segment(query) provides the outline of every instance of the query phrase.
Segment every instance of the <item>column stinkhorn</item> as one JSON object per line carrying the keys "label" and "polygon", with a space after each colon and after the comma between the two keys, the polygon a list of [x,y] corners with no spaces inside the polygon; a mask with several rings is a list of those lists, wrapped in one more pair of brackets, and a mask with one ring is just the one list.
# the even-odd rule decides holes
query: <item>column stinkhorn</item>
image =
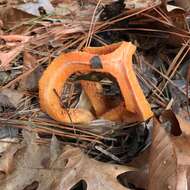
{"label": "column stinkhorn", "polygon": [[48,67],[42,76],[39,83],[39,92],[40,104],[43,111],[56,120],[63,122],[83,123],[88,122],[94,119],[93,114],[88,110],[80,108],[65,108],[61,106],[60,99],[63,87],[66,81],[72,74],[79,73],[92,73],[90,72],[106,73],[112,75],[116,80],[118,82],[127,112],[134,114],[133,119],[135,118],[136,121],[143,121],[149,118],[153,115],[150,106],[145,97],[139,84],[132,66],[132,55],[134,54],[136,47],[132,43],[124,42],[114,44],[96,48],[93,47],[87,48],[82,51],[78,51],[69,53],[65,53],[56,58]]}

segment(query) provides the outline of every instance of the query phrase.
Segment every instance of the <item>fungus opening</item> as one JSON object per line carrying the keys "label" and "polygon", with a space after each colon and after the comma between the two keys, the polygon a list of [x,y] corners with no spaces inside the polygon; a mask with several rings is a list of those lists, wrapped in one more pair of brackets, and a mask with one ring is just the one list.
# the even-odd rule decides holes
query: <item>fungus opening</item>
{"label": "fungus opening", "polygon": [[[119,86],[116,79],[108,73],[94,72],[79,73],[81,72],[73,74],[69,77],[64,85],[61,96],[61,104],[65,108],[81,108],[89,110],[96,118],[104,118],[110,120],[119,122],[123,121],[125,117],[126,109],[123,97]],[[135,115],[132,112],[131,114]]]}

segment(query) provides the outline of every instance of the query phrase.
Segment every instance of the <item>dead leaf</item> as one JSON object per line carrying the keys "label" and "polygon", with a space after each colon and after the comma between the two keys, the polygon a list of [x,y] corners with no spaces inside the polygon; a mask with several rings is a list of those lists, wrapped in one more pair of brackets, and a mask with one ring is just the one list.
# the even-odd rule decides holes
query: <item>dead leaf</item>
{"label": "dead leaf", "polygon": [[4,71],[9,70],[11,66],[11,62],[20,54],[23,49],[23,45],[19,45],[21,46],[16,47],[10,51],[6,53],[4,52],[0,52],[0,71]]}
{"label": "dead leaf", "polygon": [[[2,179],[13,170],[14,166],[13,165],[13,161],[12,163],[14,153],[16,152],[19,147],[15,144],[12,144],[12,142],[15,143],[13,142],[17,142],[19,141],[15,138],[3,138],[5,139],[1,139],[0,146],[0,157],[3,159],[0,159],[0,180]],[[1,128],[1,130],[3,129],[5,128]]]}
{"label": "dead leaf", "polygon": [[87,183],[88,190],[103,190],[101,189],[108,190],[124,190],[128,189],[124,187],[117,181],[117,176],[125,172],[133,170],[135,170],[131,168],[126,166],[115,165],[96,161],[96,160],[90,158],[81,151],[80,149],[76,148],[66,147],[65,151],[62,155],[63,158],[68,160],[67,164],[65,167],[61,182],[57,189],[58,190],[69,190],[77,183],[81,180],[83,180]]}
{"label": "dead leaf", "polygon": [[[0,146],[0,155],[1,155],[9,150],[10,146],[13,146],[11,145],[15,143],[19,141],[18,140],[17,138],[3,138],[5,139],[1,139]],[[3,126],[2,129],[4,128]]]}
{"label": "dead leaf", "polygon": [[31,37],[30,36],[18,35],[0,35],[0,39],[3,39],[6,43],[7,46],[13,46],[13,48],[8,52],[4,52],[0,51],[0,71],[5,71],[10,69],[11,67],[11,63],[22,51],[24,47],[24,43],[28,42]]}
{"label": "dead leaf", "polygon": [[182,12],[185,13],[185,12],[183,8],[171,5],[166,5],[166,8],[168,12],[171,12],[177,10]]}
{"label": "dead leaf", "polygon": [[0,94],[0,107],[6,108],[5,107],[13,108],[14,107],[7,96],[1,93]]}
{"label": "dead leaf", "polygon": [[[65,17],[69,17],[73,20],[78,21],[91,21],[92,17],[93,14],[96,6],[98,2],[99,1],[94,2],[96,1],[93,2],[93,0],[83,1],[64,0],[63,0],[60,0],[52,2],[55,6],[56,3],[55,9],[55,13],[56,15],[60,15]],[[84,26],[82,27],[89,28],[89,26],[88,22],[86,22]],[[105,0],[102,0],[101,3],[104,3]]]}
{"label": "dead leaf", "polygon": [[36,16],[40,16],[40,10],[39,12],[40,7],[44,7],[43,8],[46,12],[48,14],[52,13],[54,10],[54,9],[49,0],[39,0],[35,2],[29,2],[22,4],[17,5],[17,9],[21,10],[32,15]]}
{"label": "dead leaf", "polygon": [[93,109],[92,108],[92,106],[88,98],[84,92],[83,90],[80,95],[80,97],[78,102],[76,106],[76,108],[83,108],[89,110]]}
{"label": "dead leaf", "polygon": [[0,180],[0,189],[7,190],[27,189],[34,186],[38,188],[38,190],[52,190],[50,189],[58,190],[60,189],[69,190],[82,179],[85,180],[88,186],[88,190],[98,190],[102,189],[106,190],[126,190],[126,188],[120,184],[117,180],[117,176],[122,173],[133,170],[135,169],[129,167],[111,164],[100,162],[90,158],[85,154],[78,148],[74,148],[70,146],[66,146],[63,153],[61,155],[57,155],[57,158],[51,166],[50,163],[51,158],[50,151],[50,146],[44,145],[40,145],[36,144],[36,134],[27,132],[24,132],[23,135],[25,142],[17,148],[13,148],[13,150],[9,150],[4,156],[0,158],[0,166],[5,174],[6,178]]}
{"label": "dead leaf", "polygon": [[[0,137],[1,141],[7,140],[8,142],[12,142],[12,141],[14,142],[18,136],[18,132],[19,133],[17,128],[12,128],[14,127],[5,126],[7,127],[1,127],[0,130]],[[0,151],[2,147],[1,147],[2,145],[0,144]]]}
{"label": "dead leaf", "polygon": [[51,164],[53,164],[56,160],[60,154],[61,152],[61,147],[59,142],[56,136],[54,135],[53,134],[51,141],[50,151],[51,157]]}
{"label": "dead leaf", "polygon": [[[190,144],[190,123],[189,123],[178,116],[176,116],[175,121],[170,117],[172,124],[171,134],[166,131],[170,126],[165,129],[163,123],[161,124],[155,117],[154,122],[154,127],[152,137],[153,140],[151,149],[150,158],[149,189],[160,190],[160,189],[165,190],[171,189],[172,190],[182,190],[189,189],[189,184],[188,180],[189,176],[186,175],[189,173],[190,159],[189,160],[190,152],[189,148]],[[181,129],[181,133],[175,131],[180,131]]]}
{"label": "dead leaf", "polygon": [[0,35],[0,39],[2,39],[6,41],[7,42],[12,42],[19,43],[17,42],[25,43],[29,41],[31,37],[30,36],[20,35]]}
{"label": "dead leaf", "polygon": [[144,167],[146,168],[139,169],[138,171],[130,171],[123,174],[119,176],[119,181],[124,185],[127,187],[131,188],[132,189],[143,190],[147,189],[148,183],[148,167]]}
{"label": "dead leaf", "polygon": [[189,11],[190,9],[190,1],[188,0],[175,0],[176,5],[181,7],[187,11]]}
{"label": "dead leaf", "polygon": [[185,30],[188,30],[189,27],[188,26],[187,20],[186,19],[185,12],[182,8],[170,5],[166,5],[166,10],[168,11],[168,15],[172,21],[172,22],[175,26]]}
{"label": "dead leaf", "polygon": [[0,18],[0,35],[4,34],[3,33],[3,29],[2,31],[4,25],[2,20]]}
{"label": "dead leaf", "polygon": [[22,99],[24,95],[24,94],[16,90],[9,89],[5,89],[1,91],[0,94],[0,105],[5,106],[12,107],[16,108],[18,106]]}
{"label": "dead leaf", "polygon": [[[14,170],[12,170],[12,174],[6,175],[6,178],[1,180],[0,183],[0,189],[9,190],[25,189],[35,183],[41,190],[44,189],[50,189],[51,184],[56,178],[58,173],[59,175],[61,171],[53,170],[52,168],[52,172],[51,172],[42,165],[44,161],[48,159],[49,157],[49,150],[48,146],[41,146],[36,144],[35,141],[35,135],[31,136],[28,132],[28,134],[24,134],[25,138],[27,138],[27,141],[25,141],[20,149],[15,153],[14,154],[14,158],[12,155],[12,159],[11,161],[14,166]],[[1,161],[6,163],[7,158],[6,160],[3,156],[0,160]],[[39,182],[40,180],[40,184],[39,186]]]}
{"label": "dead leaf", "polygon": [[122,184],[123,184],[126,186],[128,185],[129,187],[129,184],[132,185],[138,189],[147,189],[148,185],[148,180],[149,170],[148,163],[150,150],[148,149],[147,149],[143,152],[142,152],[130,162],[126,165],[133,167],[138,168],[138,171],[130,171],[123,174],[119,176],[119,178]]}
{"label": "dead leaf", "polygon": [[[20,23],[27,20],[28,19],[30,19],[34,17],[33,15],[32,17],[32,15],[17,9],[12,6],[8,6],[1,8],[0,11],[0,18],[3,22],[3,27],[7,28],[11,29],[10,28],[14,27]],[[14,33],[16,32],[14,29]],[[23,25],[22,28],[24,28]],[[8,2],[10,2],[9,0]]]}
{"label": "dead leaf", "polygon": [[0,30],[3,26],[4,25],[2,20],[0,20]]}
{"label": "dead leaf", "polygon": [[[36,69],[25,78],[22,80],[21,80],[19,84],[21,89],[23,90],[34,91],[38,89],[38,82],[41,76],[42,72],[42,66],[41,68],[40,66]],[[25,72],[29,70],[34,68],[36,66],[37,62],[36,58],[28,52],[26,51],[24,51],[24,62],[23,66],[24,64],[23,72]]]}
{"label": "dead leaf", "polygon": [[158,4],[157,5],[161,3],[161,0],[126,0],[125,3],[127,8],[132,9],[132,8],[135,9],[140,8],[144,8],[154,5]]}
{"label": "dead leaf", "polygon": [[75,13],[75,15],[78,11],[79,9],[80,11],[79,5],[77,1],[64,1],[66,2],[59,3],[57,7],[55,9],[55,13],[58,15],[66,16],[67,15]]}
{"label": "dead leaf", "polygon": [[15,145],[11,144],[13,145],[9,146],[2,156],[0,160],[0,172],[5,174],[6,176],[11,173],[14,169],[14,155],[18,150],[20,147],[17,145]]}

